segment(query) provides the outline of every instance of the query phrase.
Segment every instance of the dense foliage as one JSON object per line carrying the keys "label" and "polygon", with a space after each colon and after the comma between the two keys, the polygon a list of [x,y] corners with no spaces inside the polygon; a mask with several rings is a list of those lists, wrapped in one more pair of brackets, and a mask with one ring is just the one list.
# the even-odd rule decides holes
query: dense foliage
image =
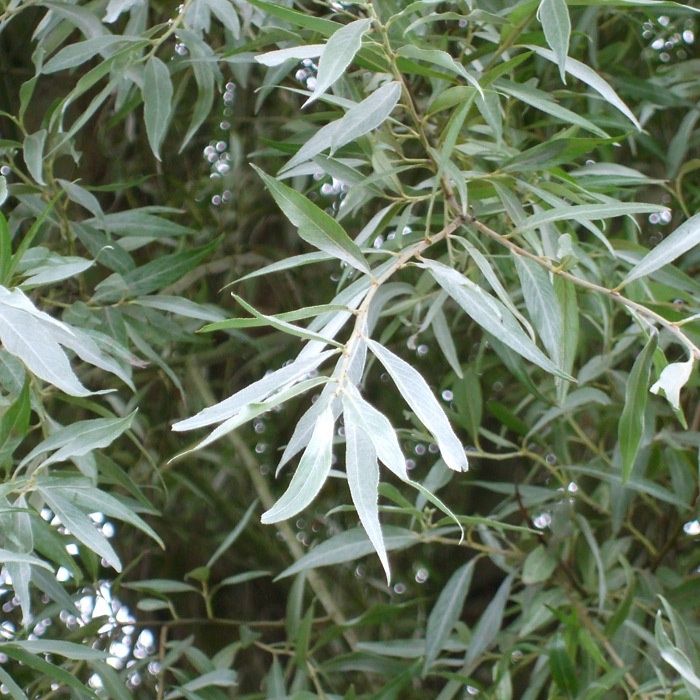
{"label": "dense foliage", "polygon": [[0,19],[0,505],[0,691],[16,700],[30,698],[374,698],[700,698],[700,523],[697,518],[700,423],[697,362],[700,358],[700,169],[698,15],[691,6],[652,0],[373,0],[185,0],[181,6],[142,0],[2,0]]}

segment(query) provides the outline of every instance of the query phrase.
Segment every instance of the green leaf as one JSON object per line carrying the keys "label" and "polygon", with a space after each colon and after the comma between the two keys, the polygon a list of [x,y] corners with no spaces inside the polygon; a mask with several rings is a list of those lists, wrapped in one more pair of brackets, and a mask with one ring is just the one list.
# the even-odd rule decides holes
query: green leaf
{"label": "green leaf", "polygon": [[301,238],[317,248],[343,261],[362,272],[369,274],[370,268],[358,246],[352,241],[339,223],[301,194],[264,173],[257,166],[252,166],[263,180],[280,208],[292,224],[297,227]]}
{"label": "green leaf", "polygon": [[62,336],[62,331],[71,333],[64,324],[37,310],[29,299],[18,288],[10,291],[0,286],[0,341],[7,351],[20,359],[33,374],[59,388],[66,393],[75,396],[86,396],[92,393],[82,385],[73,371],[56,335]]}
{"label": "green leaf", "polygon": [[569,698],[576,698],[578,691],[578,681],[576,669],[567,649],[565,641],[561,634],[557,634],[549,645],[547,650],[553,679],[562,692]]}
{"label": "green leaf", "polygon": [[700,689],[700,678],[686,654],[680,649],[674,645],[664,628],[661,615],[661,611],[658,611],[655,623],[655,640],[661,657],[678,672],[685,681],[695,688]]}
{"label": "green leaf", "polygon": [[322,54],[326,45],[322,44],[309,44],[311,45],[298,46],[275,50],[261,54],[255,55],[255,61],[263,65],[270,67],[281,65],[286,61],[291,60],[300,61],[306,59],[312,59],[316,58]]}
{"label": "green leaf", "polygon": [[0,562],[5,563],[15,563],[32,565],[41,567],[53,572],[52,568],[50,565],[38,558],[29,554],[24,554],[5,549],[0,547]]}
{"label": "green leaf", "polygon": [[391,580],[390,567],[383,539],[379,518],[378,502],[379,470],[376,453],[373,442],[363,427],[354,420],[354,412],[345,412],[346,460],[346,471],[352,499],[362,524],[379,557],[387,577],[387,585]]}
{"label": "green leaf", "polygon": [[422,266],[428,269],[438,283],[479,326],[496,337],[516,352],[548,372],[572,381],[570,376],[561,371],[552,361],[543,354],[525,333],[512,314],[502,303],[486,293],[483,289],[455,270],[435,261],[424,260]]}
{"label": "green leaf", "polygon": [[85,455],[93,450],[106,447],[130,427],[136,414],[136,410],[123,418],[107,419],[96,419],[77,422],[71,425],[58,429],[31,451],[20,463],[20,467],[25,466],[36,457],[41,454],[55,450],[56,451],[37,466],[44,468],[51,464],[67,460],[73,457]]}
{"label": "green leaf", "polygon": [[700,214],[695,214],[661,242],[641,260],[638,264],[634,266],[618,289],[635,279],[648,275],[674,260],[692,249],[700,243]]}
{"label": "green leaf", "polygon": [[181,581],[164,579],[151,579],[141,581],[122,583],[123,587],[135,590],[161,594],[186,593],[196,593],[200,590],[193,585],[185,583]]}
{"label": "green leaf", "polygon": [[345,417],[361,428],[372,442],[377,455],[384,465],[403,481],[408,480],[404,455],[402,451],[395,431],[387,417],[376,409],[364,399],[353,385],[348,382],[343,389],[343,405]]}
{"label": "green leaf", "polygon": [[558,63],[562,82],[566,83],[566,67],[571,29],[571,25],[566,0],[541,0],[536,16],[542,25],[547,43],[553,51]]}
{"label": "green leaf", "polygon": [[98,54],[104,54],[112,47],[118,44],[144,42],[143,38],[135,36],[120,35],[111,36],[105,35],[70,44],[61,49],[42,66],[41,73],[46,75],[76,67],[85,63]]}
{"label": "green leaf", "polygon": [[517,231],[524,231],[557,221],[579,221],[583,219],[593,220],[610,218],[627,215],[647,213],[661,213],[668,208],[660,205],[641,203],[630,203],[618,202],[613,204],[598,204],[574,205],[549,209],[533,215],[517,226]]}
{"label": "green leaf", "polygon": [[[300,559],[277,576],[276,580],[290,576],[306,570],[352,561],[371,554],[376,551],[363,528],[358,527],[340,533],[315,547]],[[384,546],[387,552],[408,547],[420,542],[419,537],[411,531],[402,527],[384,525],[382,529]]]}
{"label": "green leaf", "polygon": [[[280,316],[273,316],[264,314],[258,311],[238,295],[232,294],[233,298],[247,311],[252,314],[254,318],[275,329],[299,338],[316,341],[325,345],[329,344],[339,348],[343,347],[342,344],[316,333],[314,333],[281,319]],[[244,322],[251,319],[234,319],[217,324],[218,328],[209,328],[202,329],[207,331],[229,327],[238,327],[230,321]]]}
{"label": "green leaf", "polygon": [[176,686],[173,690],[168,693],[168,697],[173,699],[184,696],[184,691],[192,692],[213,686],[218,687],[233,687],[238,683],[236,671],[228,669],[218,669],[203,674],[192,680],[180,686]]}
{"label": "green leaf", "polygon": [[556,362],[557,366],[563,369],[561,353],[564,325],[560,307],[548,272],[535,262],[515,254],[514,259],[517,272],[521,283],[523,295],[531,319],[541,339],[551,358]]}
{"label": "green leaf", "polygon": [[43,677],[51,679],[53,683],[58,683],[67,688],[71,688],[77,692],[78,697],[94,700],[101,700],[99,696],[80,682],[74,674],[46,661],[41,657],[28,651],[17,645],[8,643],[0,645],[0,647],[6,655],[38,671]]}
{"label": "green leaf", "polygon": [[394,81],[386,83],[377,89],[363,101],[352,106],[343,117],[324,126],[309,139],[279,172],[283,173],[300,164],[308,161],[327,149],[331,149],[331,153],[377,128],[388,118],[398,102],[401,94],[401,88],[398,82]]}
{"label": "green leaf", "polygon": [[207,426],[216,423],[222,422],[235,416],[250,404],[258,403],[285,388],[292,383],[296,383],[318,367],[323,361],[336,354],[336,350],[330,350],[307,357],[299,357],[292,363],[272,372],[261,379],[249,385],[225,400],[204,409],[194,416],[178,422],[173,425],[173,431],[185,431]]}
{"label": "green leaf", "polygon": [[[611,105],[617,109],[629,119],[640,132],[642,131],[641,125],[634,115],[616,93],[610,84],[591,68],[569,56],[566,60],[566,72],[585,83],[595,90]],[[557,55],[549,49],[531,45],[525,46],[542,57],[554,63],[559,64]]]}
{"label": "green leaf", "polygon": [[474,662],[478,660],[483,652],[487,650],[499,633],[503,619],[505,606],[509,597],[514,575],[510,574],[503,581],[480,618],[472,635],[464,663],[464,669],[471,669]]}
{"label": "green leaf", "polygon": [[150,56],[145,68],[143,85],[144,119],[149,144],[156,159],[161,160],[159,153],[162,142],[168,127],[171,110],[171,105],[173,93],[173,88],[168,67],[157,56]]}
{"label": "green leaf", "polygon": [[445,413],[423,377],[409,364],[375,341],[367,338],[367,345],[388,372],[402,396],[419,419],[435,438],[443,458],[448,467],[456,471],[466,471],[469,466],[464,448],[452,429]]}
{"label": "green leaf", "polygon": [[458,75],[463,78],[478,91],[482,98],[484,97],[483,91],[476,78],[472,75],[446,51],[434,49],[428,49],[412,44],[404,44],[396,53],[397,56],[419,60],[422,60],[444,69],[453,74]]}
{"label": "green leaf", "polygon": [[[12,642],[12,646],[22,649],[33,654],[51,654],[74,660],[90,660],[105,659],[109,657],[109,654],[101,650],[90,648],[85,645],[66,641],[56,641],[48,639],[40,639],[36,640],[21,640]],[[6,645],[0,643],[0,650]]]}
{"label": "green leaf", "polygon": [[43,497],[47,505],[55,514],[72,535],[94,552],[106,560],[108,564],[118,572],[122,570],[121,563],[116,553],[108,540],[97,528],[94,522],[68,498],[70,491],[63,495],[59,489],[42,489],[37,489]]}
{"label": "green leaf", "polygon": [[29,387],[29,382],[25,381],[22,390],[15,400],[0,418],[0,466],[4,464],[11,456],[15,449],[25,437],[28,429],[31,410]]}
{"label": "green leaf", "polygon": [[529,585],[538,583],[548,580],[556,568],[557,564],[557,560],[542,543],[528,554],[523,565],[522,580],[524,584]]}
{"label": "green leaf", "polygon": [[529,84],[518,84],[500,77],[493,85],[500,91],[519,101],[531,106],[568,124],[576,125],[605,139],[610,136],[598,126],[581,115],[566,108],[554,101],[552,95]]}
{"label": "green leaf", "polygon": [[318,65],[316,84],[312,94],[304,104],[305,108],[325,93],[343,74],[352,61],[362,44],[362,37],[369,29],[371,25],[371,19],[359,19],[340,28],[330,37],[325,46]]}
{"label": "green leaf", "polygon": [[42,185],[46,184],[43,178],[44,150],[47,134],[47,129],[42,129],[34,133],[27,135],[24,140],[23,149],[25,163],[29,172],[32,177],[38,184]]}
{"label": "green leaf", "polygon": [[262,515],[261,520],[264,524],[270,524],[287,519],[298,513],[314,499],[325,482],[331,468],[335,418],[329,406],[321,414],[317,420],[309,443],[304,452],[288,488],[281,498],[268,510]]}
{"label": "green leaf", "polygon": [[622,460],[622,483],[625,484],[631,475],[634,462],[644,430],[645,418],[645,412],[649,389],[649,380],[653,357],[658,343],[658,334],[653,330],[648,341],[632,366],[625,390],[625,402],[618,426],[618,438]]}
{"label": "green leaf", "polygon": [[248,524],[252,515],[258,504],[258,499],[255,499],[248,508],[241,519],[230,533],[226,537],[211,556],[207,562],[206,567],[211,568],[218,560],[233,544],[238,538]]}
{"label": "green leaf", "polygon": [[429,615],[426,628],[425,655],[422,672],[424,676],[429,672],[439,654],[444,648],[448,638],[457,621],[460,619],[465,600],[470,587],[477,559],[475,558],[458,568],[443,587],[438,598]]}
{"label": "green leaf", "polygon": [[89,664],[92,670],[98,675],[104,689],[108,693],[108,697],[112,700],[131,700],[133,696],[123,680],[115,670],[106,663],[98,661],[90,661]]}
{"label": "green leaf", "polygon": [[0,668],[0,680],[7,690],[7,692],[13,700],[29,700],[27,696],[20,687],[4,669]]}

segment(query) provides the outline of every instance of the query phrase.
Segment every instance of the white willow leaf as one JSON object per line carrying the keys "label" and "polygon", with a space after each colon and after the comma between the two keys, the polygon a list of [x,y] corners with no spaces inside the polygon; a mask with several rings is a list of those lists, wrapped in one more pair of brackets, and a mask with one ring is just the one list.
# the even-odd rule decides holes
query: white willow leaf
{"label": "white willow leaf", "polygon": [[264,401],[260,402],[249,403],[233,416],[222,423],[204,439],[191,448],[177,455],[174,459],[178,459],[197,450],[202,449],[227,434],[260,415],[303,393],[328,382],[328,377],[317,377],[312,379],[299,382],[284,391],[274,393]]}
{"label": "white willow leaf", "polygon": [[443,588],[429,616],[426,627],[425,654],[423,666],[423,674],[427,673],[443,649],[454,626],[460,618],[463,606],[471,583],[476,561],[474,558],[455,571]]}
{"label": "white willow leaf", "polygon": [[687,382],[691,375],[694,363],[692,358],[687,361],[669,364],[663,369],[659,378],[650,389],[652,393],[657,394],[662,391],[671,406],[676,410],[680,410],[680,390]]}
{"label": "white willow leaf", "polygon": [[380,461],[397,476],[404,481],[409,480],[404,457],[395,431],[387,417],[366,401],[352,384],[348,383],[343,390],[343,407],[344,415],[360,427],[370,438]]}
{"label": "white willow leaf", "polygon": [[142,93],[144,105],[144,119],[148,141],[154,156],[160,161],[160,147],[168,127],[172,103],[173,89],[169,70],[165,63],[155,56],[151,56],[146,65],[144,72],[144,80]]}
{"label": "white willow leaf", "polygon": [[[568,57],[566,61],[566,72],[570,74],[588,85],[595,90],[610,104],[621,112],[634,124],[638,131],[642,131],[642,126],[631,111],[615,92],[611,85],[592,69],[586,65],[575,59]],[[533,45],[528,45],[527,48],[533,51],[544,58],[554,63],[558,63],[557,57],[555,53],[548,49]]]}
{"label": "white willow leaf", "polygon": [[66,355],[54,336],[53,332],[56,328],[63,329],[70,334],[68,327],[35,308],[29,299],[18,288],[10,291],[0,286],[0,341],[7,352],[19,358],[33,374],[57,387],[69,395],[78,396],[86,396],[92,393],[82,385],[73,371]]}
{"label": "white willow leaf", "polygon": [[322,54],[325,47],[323,43],[310,45],[286,48],[272,51],[261,54],[255,56],[255,61],[266,66],[271,67],[278,66],[291,59],[297,60],[312,59],[316,58]]}
{"label": "white willow leaf", "polygon": [[15,552],[0,547],[0,563],[7,563],[7,562],[28,564],[28,565],[41,567],[53,572],[52,566],[40,559],[29,554],[26,554]]}
{"label": "white willow leaf", "polygon": [[95,523],[82,511],[55,489],[44,489],[40,487],[36,489],[42,495],[48,507],[52,510],[62,523],[70,532],[74,536],[91,550],[106,560],[108,564],[118,572],[122,569],[119,558],[106,537],[99,531]]}
{"label": "white willow leaf", "polygon": [[507,308],[477,285],[454,269],[437,262],[425,260],[422,265],[428,269],[441,287],[450,295],[471,318],[485,330],[490,333],[516,352],[548,372],[572,381],[571,377],[562,371],[532,342]]}
{"label": "white willow leaf", "polygon": [[34,133],[27,135],[24,140],[23,147],[23,154],[26,166],[33,179],[40,185],[45,185],[43,177],[44,149],[47,133],[47,129],[42,129]]}
{"label": "white willow leaf", "polygon": [[665,211],[669,208],[662,205],[643,203],[633,203],[617,202],[613,204],[597,204],[575,205],[564,207],[558,207],[539,212],[529,217],[523,222],[517,226],[516,230],[521,231],[539,227],[557,221],[573,221],[605,219],[619,216],[637,214],[660,213]]}
{"label": "white willow leaf", "polygon": [[484,94],[483,91],[477,80],[459,63],[446,51],[431,49],[427,49],[411,44],[406,44],[397,50],[397,55],[409,58],[426,61],[462,77],[470,84],[477,89],[483,99]]}
{"label": "white willow leaf", "polygon": [[[296,574],[302,571],[355,560],[373,553],[376,550],[362,527],[344,531],[315,547],[299,560],[279,574],[276,580]],[[411,531],[399,526],[382,526],[383,540],[387,551],[405,548],[420,542],[419,537]]]}
{"label": "white willow leaf", "polygon": [[501,628],[505,608],[510,592],[513,581],[513,573],[506,577],[479,620],[471,637],[464,664],[465,670],[470,668],[472,663],[479,658],[484,651],[490,646]]}
{"label": "white willow leaf", "polygon": [[456,471],[467,471],[468,463],[464,448],[452,429],[446,415],[423,377],[409,364],[375,341],[367,339],[368,346],[374,355],[378,358],[389,374],[404,398],[418,418],[435,438],[444,460],[448,467]]}
{"label": "white willow leaf", "polygon": [[316,83],[312,94],[303,106],[306,107],[325,93],[342,75],[361,47],[363,34],[369,30],[371,23],[371,19],[359,19],[340,28],[329,38],[319,60]]}
{"label": "white willow leaf", "polygon": [[346,471],[352,499],[362,524],[379,557],[387,577],[387,584],[390,584],[390,569],[380,524],[378,504],[379,469],[376,452],[372,440],[362,427],[355,422],[353,413],[345,413],[346,455]]}
{"label": "white willow leaf", "polygon": [[286,491],[278,501],[267,511],[261,516],[261,523],[268,524],[278,522],[289,518],[295,515],[308,505],[316,496],[325,482],[332,464],[332,450],[335,418],[329,405],[321,414],[317,420],[309,443]]}
{"label": "white willow leaf", "polygon": [[232,417],[242,410],[246,405],[263,401],[272,394],[278,392],[288,384],[295,383],[317,367],[325,360],[337,351],[329,350],[304,359],[298,359],[286,366],[276,370],[224,400],[212,406],[205,408],[193,417],[178,422],[173,425],[173,431],[186,431],[222,422]]}
{"label": "white willow leaf", "polygon": [[303,195],[253,166],[263,181],[287,219],[296,227],[301,238],[317,248],[332,255],[364,273],[370,273],[369,266],[360,249],[350,238],[341,225],[332,217],[313,203]]}
{"label": "white willow leaf", "polygon": [[51,464],[67,460],[73,457],[85,455],[93,450],[106,447],[130,427],[136,414],[136,410],[126,417],[111,419],[104,418],[80,421],[58,429],[33,449],[20,463],[20,467],[25,465],[37,456],[49,452],[56,451],[52,455],[43,461],[40,466],[45,467]]}
{"label": "white willow leaf", "polygon": [[538,263],[515,254],[514,259],[527,308],[533,323],[543,343],[549,354],[556,362],[558,366],[562,366],[561,354],[563,330],[563,319],[560,306],[548,273]]}
{"label": "white willow leaf", "polygon": [[352,106],[343,117],[324,126],[305,143],[280,171],[282,173],[315,157],[327,149],[334,151],[380,126],[389,116],[398,102],[401,92],[400,84],[395,81],[386,83],[376,90],[361,102]]}
{"label": "white willow leaf", "polygon": [[566,67],[571,29],[571,25],[566,0],[541,0],[537,13],[537,19],[541,22],[546,40],[556,57],[562,82],[566,83]]}
{"label": "white willow leaf", "polygon": [[636,265],[632,269],[623,282],[625,284],[640,277],[648,275],[674,260],[691,249],[700,244],[700,214],[695,214],[661,242]]}

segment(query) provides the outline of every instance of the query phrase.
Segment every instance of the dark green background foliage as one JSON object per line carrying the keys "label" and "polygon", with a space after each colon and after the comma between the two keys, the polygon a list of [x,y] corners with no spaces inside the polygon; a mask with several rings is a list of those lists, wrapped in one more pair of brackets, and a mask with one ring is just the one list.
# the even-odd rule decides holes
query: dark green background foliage
{"label": "dark green background foliage", "polygon": [[697,367],[700,351],[699,21],[696,9],[675,2],[595,0],[457,1],[184,0],[182,5],[141,0],[3,0],[0,31],[0,677],[1,692],[12,698],[271,698],[499,698],[700,698],[698,463],[700,420]]}

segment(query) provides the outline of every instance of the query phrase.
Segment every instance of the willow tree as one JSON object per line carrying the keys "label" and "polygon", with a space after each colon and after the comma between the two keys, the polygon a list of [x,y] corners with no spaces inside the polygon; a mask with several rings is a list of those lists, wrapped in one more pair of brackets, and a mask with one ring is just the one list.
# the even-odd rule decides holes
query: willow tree
{"label": "willow tree", "polygon": [[141,0],[9,0],[0,14],[2,85],[0,149],[0,522],[2,691],[13,698],[459,698],[700,698],[697,519],[700,413],[696,364],[700,357],[698,167],[696,10],[678,3],[634,0],[417,1],[187,0],[178,7]]}

